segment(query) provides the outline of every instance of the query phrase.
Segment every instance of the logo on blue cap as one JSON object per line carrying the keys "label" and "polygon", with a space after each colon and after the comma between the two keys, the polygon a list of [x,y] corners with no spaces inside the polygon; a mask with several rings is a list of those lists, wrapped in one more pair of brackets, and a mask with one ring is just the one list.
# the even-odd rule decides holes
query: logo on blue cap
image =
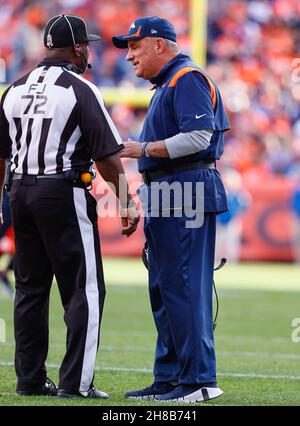
{"label": "logo on blue cap", "polygon": [[137,40],[146,37],[159,37],[170,40],[176,42],[176,34],[175,30],[173,26],[167,19],[161,18],[157,16],[152,16],[150,17],[143,17],[138,19],[130,26],[128,34],[121,35],[112,37],[112,40],[114,45],[119,48],[128,48],[128,40]]}

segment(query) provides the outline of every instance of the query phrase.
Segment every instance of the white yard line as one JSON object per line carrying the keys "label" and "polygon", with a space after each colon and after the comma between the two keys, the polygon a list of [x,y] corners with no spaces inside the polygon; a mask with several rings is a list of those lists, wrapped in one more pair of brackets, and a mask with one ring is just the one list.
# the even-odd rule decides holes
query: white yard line
{"label": "white yard line", "polygon": [[[250,357],[263,359],[288,360],[300,360],[300,354],[288,353],[273,353],[261,352],[239,351],[221,351],[217,351],[217,356],[224,357],[230,357],[234,356],[243,357]],[[154,350],[153,348],[142,347],[136,346],[126,346],[122,347],[122,352],[144,352],[152,354]],[[120,347],[113,346],[107,345],[101,345],[99,351],[109,352],[113,352],[120,351]],[[65,348],[65,344],[61,343],[52,343],[51,346],[53,348]],[[2,344],[4,346],[13,347],[15,344],[12,342],[7,342]]]}
{"label": "white yard line", "polygon": [[[240,351],[235,351],[219,350],[217,352],[217,356],[224,357],[232,357],[232,356],[256,358],[264,359],[283,360],[300,360],[300,354],[288,353],[274,353],[262,352]],[[122,347],[122,352],[145,352],[151,354],[154,352],[154,349],[149,347],[135,346],[126,346]],[[110,352],[120,352],[120,347],[113,346],[109,345],[101,345],[99,351]],[[61,343],[52,343],[51,346],[53,348],[65,348],[65,344]],[[2,346],[14,347],[15,343],[13,342],[2,343]]]}
{"label": "white yard line", "polygon": [[[258,379],[285,380],[300,380],[300,376],[282,375],[270,375],[266,374],[246,373],[236,373],[232,372],[224,373],[220,372],[222,373],[218,373],[218,376],[226,377],[243,378]],[[126,372],[143,373],[152,373],[153,371],[152,369],[144,368],[136,368],[114,367],[103,367],[96,365],[95,370],[100,371]],[[0,362],[0,367],[13,367],[15,363],[11,362]],[[47,364],[47,367],[50,368],[59,369],[60,366],[57,364]]]}
{"label": "white yard line", "polygon": [[233,351],[217,351],[217,355],[221,356],[230,357],[234,356],[245,357],[250,357],[263,359],[290,360],[300,360],[300,355],[296,354],[288,353],[265,353],[255,352]]}

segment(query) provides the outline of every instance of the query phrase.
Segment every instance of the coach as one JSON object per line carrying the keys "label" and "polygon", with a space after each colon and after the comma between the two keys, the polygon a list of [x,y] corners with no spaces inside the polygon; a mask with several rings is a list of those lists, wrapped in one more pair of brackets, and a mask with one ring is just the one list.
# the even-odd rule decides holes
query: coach
{"label": "coach", "polygon": [[[16,348],[15,361],[18,395],[56,395],[61,397],[108,398],[107,394],[96,389],[93,384],[94,368],[98,346],[100,325],[105,294],[97,221],[96,202],[87,189],[92,177],[91,166],[94,160],[103,178],[114,185],[119,196],[119,179],[124,173],[119,157],[119,152],[123,147],[120,137],[104,106],[102,98],[96,87],[80,76],[89,64],[89,42],[99,40],[98,36],[88,34],[85,23],[78,15],[60,15],[51,18],[45,29],[44,38],[46,57],[34,70],[11,85],[2,96],[0,111],[0,177],[1,195],[5,172],[5,159],[11,158],[10,204],[16,244],[15,267],[16,289],[14,320]],[[48,309],[50,288],[55,274],[64,310],[64,318],[67,328],[66,352],[60,368],[58,389],[47,376],[45,362],[48,350]],[[124,235],[130,236],[137,227],[138,217],[132,204],[129,209],[131,197],[126,195],[121,200],[124,216],[122,220]]]}
{"label": "coach", "polygon": [[219,91],[208,75],[187,56],[179,52],[174,28],[170,22],[158,17],[144,17],[136,20],[131,26],[127,34],[113,37],[113,42],[117,48],[128,48],[127,60],[132,62],[137,76],[153,83],[155,89],[138,143],[130,140],[121,153],[121,157],[138,158],[139,168],[150,194],[161,183],[171,184],[178,183],[183,187],[186,182],[192,183],[193,192],[198,182],[204,182],[204,221],[201,227],[188,227],[184,215],[178,216],[178,209],[185,211],[185,205],[171,205],[170,217],[166,217],[165,207],[159,206],[159,218],[148,204],[144,228],[149,250],[149,287],[152,310],[158,334],[156,347],[154,369],[154,383],[147,388],[125,393],[128,398],[153,398],[160,401],[172,401],[195,402],[215,398],[223,393],[217,384],[212,313],[212,291],[215,245],[216,214],[227,210],[227,202],[224,188],[215,164],[222,154],[224,145],[223,134],[229,127]]}

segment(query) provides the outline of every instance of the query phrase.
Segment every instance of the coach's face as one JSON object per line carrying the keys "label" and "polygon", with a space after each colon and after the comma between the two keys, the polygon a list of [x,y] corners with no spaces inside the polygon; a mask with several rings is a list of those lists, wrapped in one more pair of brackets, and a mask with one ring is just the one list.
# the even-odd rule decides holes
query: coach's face
{"label": "coach's face", "polygon": [[126,57],[127,61],[131,61],[133,65],[135,70],[136,76],[143,79],[148,80],[158,75],[161,68],[159,58],[161,46],[161,39],[150,37],[145,37],[136,41],[134,40],[128,41],[128,52]]}

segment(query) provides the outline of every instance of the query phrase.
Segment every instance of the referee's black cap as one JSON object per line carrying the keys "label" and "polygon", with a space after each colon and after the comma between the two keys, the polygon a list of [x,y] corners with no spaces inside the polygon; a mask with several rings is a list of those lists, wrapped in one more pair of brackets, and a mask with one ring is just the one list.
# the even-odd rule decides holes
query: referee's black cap
{"label": "referee's black cap", "polygon": [[61,48],[65,47],[74,46],[75,44],[83,42],[96,41],[100,39],[100,36],[91,34],[88,34],[87,27],[85,22],[80,16],[76,15],[66,14],[55,16],[49,20],[46,26],[44,34],[44,46],[49,49],[54,48]]}

